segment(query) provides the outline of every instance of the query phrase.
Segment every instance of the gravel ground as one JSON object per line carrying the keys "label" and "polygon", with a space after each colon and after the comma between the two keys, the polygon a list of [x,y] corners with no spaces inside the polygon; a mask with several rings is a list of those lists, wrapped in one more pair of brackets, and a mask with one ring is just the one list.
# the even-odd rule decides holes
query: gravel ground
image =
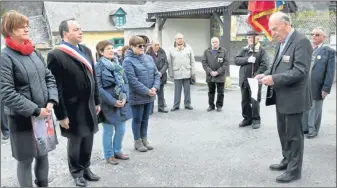
{"label": "gravel ground", "polygon": [[[311,187],[315,186],[326,187],[336,187],[336,90],[334,89],[323,104],[324,111],[320,135],[315,139],[310,140],[305,139],[304,157],[302,179],[288,184],[279,184],[275,182],[275,178],[282,173],[272,171],[268,168],[271,163],[278,163],[281,159],[281,148],[276,127],[275,107],[266,107],[262,99],[261,106],[262,127],[256,131],[250,127],[238,128],[238,124],[241,120],[240,91],[234,88],[226,91],[223,112],[206,112],[207,104],[207,86],[197,85],[192,87],[192,105],[196,108],[192,111],[185,110],[181,104],[181,111],[164,114],[155,112],[150,118],[149,133],[149,140],[156,149],[145,153],[139,153],[133,149],[131,121],[127,121],[127,131],[124,141],[124,151],[132,158],[115,166],[106,164],[103,159],[102,148],[102,130],[96,134],[92,156],[92,171],[102,177],[100,182],[89,182],[90,187],[134,186],[138,187],[163,186],[242,186],[269,186],[278,187],[282,186]],[[59,144],[56,150],[49,154],[51,187],[65,187],[74,186],[74,182],[70,175],[67,167],[66,148],[66,139],[59,136]],[[7,187],[18,186],[16,175],[16,162],[11,156],[10,142],[1,140],[1,187]],[[173,101],[173,85],[168,84],[165,91],[168,108],[172,107]]]}

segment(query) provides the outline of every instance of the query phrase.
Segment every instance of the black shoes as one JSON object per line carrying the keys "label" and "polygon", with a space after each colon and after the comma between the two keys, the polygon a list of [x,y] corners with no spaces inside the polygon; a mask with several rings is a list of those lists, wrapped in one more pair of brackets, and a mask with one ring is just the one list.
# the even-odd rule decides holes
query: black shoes
{"label": "black shoes", "polygon": [[314,138],[318,135],[317,134],[316,132],[310,132],[307,134],[307,138],[310,139]]}
{"label": "black shoes", "polygon": [[[193,107],[191,106],[185,106],[185,109],[189,110],[193,110]],[[174,108],[176,107],[172,108],[171,111],[175,111],[179,110],[179,107]]]}
{"label": "black shoes", "polygon": [[[215,110],[215,107],[210,106],[207,108],[207,112],[209,112]],[[223,111],[222,110],[222,107],[217,107],[216,111],[219,112]]]}
{"label": "black shoes", "polygon": [[91,181],[99,181],[100,179],[100,177],[96,175],[88,168],[84,170],[84,172],[83,176],[86,180]]}
{"label": "black shoes", "polygon": [[185,106],[185,109],[189,110],[193,110],[193,107],[191,106]]}
{"label": "black shoes", "polygon": [[88,168],[84,170],[83,177],[79,177],[75,178],[74,179],[76,186],[83,187],[87,187],[87,181],[99,181],[100,179],[100,177],[94,174],[90,169],[91,168]]}
{"label": "black shoes", "polygon": [[252,124],[252,122],[247,120],[243,120],[239,125],[239,127],[244,127],[248,126]]}
{"label": "black shoes", "polygon": [[178,108],[172,108],[171,111],[178,111],[180,109]]}
{"label": "black shoes", "polygon": [[280,183],[287,183],[291,182],[295,180],[297,180],[301,178],[301,175],[291,175],[290,173],[286,172],[276,178],[276,181]]}
{"label": "black shoes", "polygon": [[87,181],[82,177],[78,177],[74,179],[75,181],[76,186],[83,187],[87,187]]}
{"label": "black shoes", "polygon": [[244,127],[252,125],[252,128],[255,129],[259,129],[261,125],[260,124],[260,120],[250,120],[244,119],[239,125],[239,127]]}
{"label": "black shoes", "polygon": [[210,106],[207,108],[207,112],[213,111],[215,108]]}
{"label": "black shoes", "polygon": [[271,167],[269,167],[271,170],[278,171],[286,170],[287,168],[287,164],[279,163],[281,164],[273,164],[269,166]]}
{"label": "black shoes", "polygon": [[253,120],[252,123],[252,128],[255,129],[259,129],[260,127],[260,121],[258,120]]}
{"label": "black shoes", "polygon": [[48,180],[41,181],[37,181],[39,180],[35,179],[34,182],[37,187],[48,187],[49,180],[48,182]]}
{"label": "black shoes", "polygon": [[164,109],[158,109],[158,112],[164,113],[168,113],[168,110]]}

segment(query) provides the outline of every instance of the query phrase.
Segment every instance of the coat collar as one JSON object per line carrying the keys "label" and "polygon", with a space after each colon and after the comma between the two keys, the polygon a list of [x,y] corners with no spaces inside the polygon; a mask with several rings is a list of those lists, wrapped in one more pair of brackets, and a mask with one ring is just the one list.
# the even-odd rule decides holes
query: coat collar
{"label": "coat collar", "polygon": [[[219,53],[224,52],[225,51],[223,47],[220,46],[217,51]],[[210,51],[214,50],[210,47],[208,49],[208,51],[212,52]]]}

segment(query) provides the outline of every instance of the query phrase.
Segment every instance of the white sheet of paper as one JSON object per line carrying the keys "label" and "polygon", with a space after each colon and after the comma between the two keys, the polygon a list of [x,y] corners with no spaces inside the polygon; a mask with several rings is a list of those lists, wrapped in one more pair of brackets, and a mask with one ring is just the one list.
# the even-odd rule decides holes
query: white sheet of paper
{"label": "white sheet of paper", "polygon": [[255,100],[257,101],[258,93],[258,80],[254,78],[248,78],[248,82],[251,90],[251,97]]}

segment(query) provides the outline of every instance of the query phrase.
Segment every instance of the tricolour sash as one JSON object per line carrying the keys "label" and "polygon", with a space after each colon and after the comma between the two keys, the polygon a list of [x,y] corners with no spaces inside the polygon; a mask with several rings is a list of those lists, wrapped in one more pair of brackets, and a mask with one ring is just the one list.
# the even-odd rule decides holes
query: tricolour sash
{"label": "tricolour sash", "polygon": [[58,47],[58,49],[64,52],[73,57],[85,65],[92,74],[93,72],[92,64],[82,55],[72,48],[65,44],[60,44]]}

